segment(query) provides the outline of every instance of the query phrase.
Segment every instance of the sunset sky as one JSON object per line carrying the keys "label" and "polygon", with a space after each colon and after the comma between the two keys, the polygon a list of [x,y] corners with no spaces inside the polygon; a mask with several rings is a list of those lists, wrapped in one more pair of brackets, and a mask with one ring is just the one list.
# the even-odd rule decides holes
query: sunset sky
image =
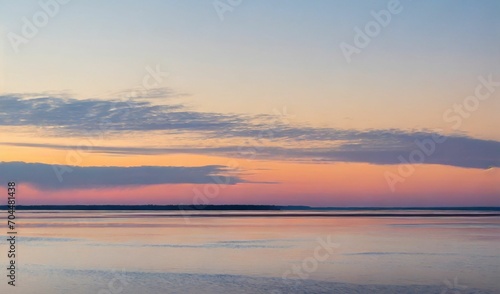
{"label": "sunset sky", "polygon": [[[40,1],[0,1],[0,182],[15,181],[19,184],[18,198],[19,204],[265,204],[327,206],[500,206],[500,1],[271,1],[258,0],[182,1]],[[356,50],[346,55],[345,46]]]}

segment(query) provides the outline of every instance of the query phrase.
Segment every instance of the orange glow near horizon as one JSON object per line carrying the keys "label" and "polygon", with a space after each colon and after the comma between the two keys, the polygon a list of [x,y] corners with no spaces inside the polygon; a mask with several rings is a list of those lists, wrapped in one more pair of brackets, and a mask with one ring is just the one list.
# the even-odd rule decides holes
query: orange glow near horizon
{"label": "orange glow near horizon", "polygon": [[[20,204],[181,204],[266,204],[289,205],[335,206],[455,206],[500,205],[499,188],[500,169],[479,170],[435,165],[415,165],[415,172],[403,182],[395,184],[396,190],[392,192],[383,175],[388,171],[397,173],[398,165],[376,165],[361,163],[314,164],[270,161],[249,161],[242,159],[199,157],[197,164],[221,164],[231,162],[244,171],[243,178],[249,182],[232,185],[220,185],[215,182],[204,184],[180,184],[103,188],[98,189],[52,190],[43,190],[20,183]],[[154,156],[156,164],[173,163],[182,163],[183,156],[171,156],[164,156],[172,160],[160,160]],[[144,166],[153,163],[142,160],[144,156],[139,156],[126,162],[131,165],[141,162]],[[91,163],[97,162],[99,157],[92,157]],[[111,164],[112,160],[102,164],[107,165]]]}

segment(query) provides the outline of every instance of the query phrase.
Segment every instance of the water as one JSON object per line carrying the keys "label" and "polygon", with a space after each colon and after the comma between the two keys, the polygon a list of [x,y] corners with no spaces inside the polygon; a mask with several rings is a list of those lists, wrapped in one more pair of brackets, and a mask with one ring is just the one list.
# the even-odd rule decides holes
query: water
{"label": "water", "polygon": [[[2,273],[1,293],[259,293],[500,293],[500,217],[366,217],[326,216],[329,212],[319,212],[314,216],[296,216],[302,212],[289,213],[263,212],[202,212],[210,216],[185,217],[174,212],[79,211],[33,211],[18,212],[19,222],[17,287],[8,286],[6,278]],[[6,254],[1,253],[2,266],[7,264]],[[0,251],[8,252],[4,241]]]}

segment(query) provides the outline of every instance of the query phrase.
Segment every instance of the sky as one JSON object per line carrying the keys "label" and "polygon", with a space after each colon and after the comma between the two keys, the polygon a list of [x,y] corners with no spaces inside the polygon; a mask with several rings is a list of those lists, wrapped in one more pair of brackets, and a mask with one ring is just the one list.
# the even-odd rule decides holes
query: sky
{"label": "sky", "polygon": [[174,1],[83,1],[77,0],[1,1],[0,11],[0,181],[17,181],[19,204],[263,204],[329,206],[500,206],[500,25],[500,1],[279,1],[248,0]]}

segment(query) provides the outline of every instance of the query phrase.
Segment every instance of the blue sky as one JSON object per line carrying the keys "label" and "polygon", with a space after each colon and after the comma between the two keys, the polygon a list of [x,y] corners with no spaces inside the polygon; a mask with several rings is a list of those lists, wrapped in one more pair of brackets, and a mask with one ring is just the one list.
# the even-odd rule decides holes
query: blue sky
{"label": "blue sky", "polygon": [[[500,22],[497,17],[500,5],[497,1],[459,1],[401,1],[402,12],[394,16],[390,23],[350,64],[346,63],[339,47],[340,42],[352,43],[355,26],[362,27],[373,18],[369,12],[386,9],[388,1],[298,1],[244,1],[231,12],[225,13],[224,22],[219,19],[211,1],[76,1],[63,5],[58,13],[28,44],[20,46],[20,53],[14,53],[4,37],[6,76],[4,86],[8,92],[46,91],[48,86],[54,91],[68,90],[83,96],[101,96],[139,84],[146,65],[161,64],[171,75],[166,85],[191,94],[196,105],[219,111],[251,111],[260,113],[270,110],[261,106],[271,98],[278,104],[287,104],[308,110],[307,120],[318,110],[305,104],[314,103],[343,102],[341,96],[354,100],[361,97],[363,103],[374,104],[383,97],[367,94],[354,88],[361,82],[374,93],[382,92],[384,101],[397,103],[409,92],[419,91],[420,98],[408,98],[420,108],[435,106],[436,98],[426,94],[420,87],[433,88],[442,102],[449,103],[474,86],[476,75],[499,72]],[[41,9],[37,1],[3,2],[0,14],[5,32],[20,32],[23,17],[30,17]],[[458,87],[456,95],[449,95],[451,87]],[[244,103],[251,97],[256,103]]]}

